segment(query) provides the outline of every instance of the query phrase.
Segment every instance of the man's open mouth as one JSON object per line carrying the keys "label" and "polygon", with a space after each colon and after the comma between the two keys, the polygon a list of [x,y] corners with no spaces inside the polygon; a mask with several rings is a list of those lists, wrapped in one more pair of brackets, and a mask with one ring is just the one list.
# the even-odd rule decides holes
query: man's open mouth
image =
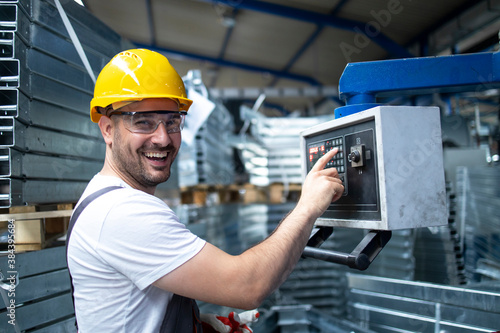
{"label": "man's open mouth", "polygon": [[160,161],[161,160],[163,160],[167,157],[168,153],[166,152],[146,152],[145,154],[144,152],[144,156],[148,158],[148,159]]}

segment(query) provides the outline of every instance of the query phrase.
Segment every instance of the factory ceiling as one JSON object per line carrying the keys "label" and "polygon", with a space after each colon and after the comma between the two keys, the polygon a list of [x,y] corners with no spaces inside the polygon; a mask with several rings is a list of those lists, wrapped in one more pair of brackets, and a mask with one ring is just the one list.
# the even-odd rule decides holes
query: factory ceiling
{"label": "factory ceiling", "polygon": [[[206,0],[82,0],[85,7],[121,35],[138,46],[154,49],[167,55],[176,69],[184,76],[191,69],[200,69],[204,83],[215,95],[230,99],[255,101],[259,93],[267,88],[266,107],[286,114],[295,111],[305,114],[321,113],[342,104],[335,95],[340,76],[347,63],[420,56],[444,55],[496,50],[500,25],[500,0],[338,0],[334,1],[316,0],[228,0],[224,1]],[[496,117],[497,109],[490,104],[484,110],[484,117]],[[454,103],[467,113],[467,102]]]}

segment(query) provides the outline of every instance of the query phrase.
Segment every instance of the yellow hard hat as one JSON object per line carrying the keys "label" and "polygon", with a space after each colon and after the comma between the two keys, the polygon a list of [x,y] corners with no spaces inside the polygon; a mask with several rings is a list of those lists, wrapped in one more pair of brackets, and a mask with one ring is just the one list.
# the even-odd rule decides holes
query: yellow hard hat
{"label": "yellow hard hat", "polygon": [[139,101],[146,98],[169,98],[178,102],[179,107],[179,111],[187,111],[192,104],[192,100],[188,99],[186,93],[184,84],[180,76],[170,64],[167,58],[159,53],[145,49],[132,49],[118,53],[102,70],[97,78],[94,90],[94,97],[91,101],[90,110],[90,117],[93,122],[98,122],[101,116],[97,111],[97,107],[105,108],[113,103],[131,101]]}

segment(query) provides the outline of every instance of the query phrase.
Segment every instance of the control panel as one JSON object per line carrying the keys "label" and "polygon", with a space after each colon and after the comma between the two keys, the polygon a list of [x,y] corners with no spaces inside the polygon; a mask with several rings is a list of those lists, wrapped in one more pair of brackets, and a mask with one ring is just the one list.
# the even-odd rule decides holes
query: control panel
{"label": "control panel", "polygon": [[328,152],[336,148],[338,149],[338,153],[336,154],[332,160],[327,162],[326,168],[336,167],[342,179],[345,169],[344,161],[343,140],[342,136],[336,138],[332,138],[313,143],[308,146],[309,158],[309,163],[308,167],[311,168],[317,161],[317,160]]}
{"label": "control panel", "polygon": [[381,230],[390,230],[443,225],[447,223],[447,213],[439,109],[434,107],[380,106],[309,128],[301,133],[302,169],[304,178],[318,160],[331,149],[338,148],[338,152],[333,159],[327,162],[326,168],[336,168],[345,188],[343,195],[339,200],[332,202],[321,218],[317,220],[316,225],[348,227]]}

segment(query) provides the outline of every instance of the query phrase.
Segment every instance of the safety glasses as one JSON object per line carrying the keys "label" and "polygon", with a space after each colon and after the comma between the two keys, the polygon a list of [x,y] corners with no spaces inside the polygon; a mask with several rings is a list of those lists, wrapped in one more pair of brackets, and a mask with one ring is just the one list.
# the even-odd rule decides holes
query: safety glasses
{"label": "safety glasses", "polygon": [[154,133],[160,124],[163,123],[168,133],[176,133],[181,131],[184,125],[184,123],[186,112],[170,111],[157,111],[135,112],[130,112],[114,111],[109,116],[118,115],[122,117],[125,128],[133,133],[148,134]]}

